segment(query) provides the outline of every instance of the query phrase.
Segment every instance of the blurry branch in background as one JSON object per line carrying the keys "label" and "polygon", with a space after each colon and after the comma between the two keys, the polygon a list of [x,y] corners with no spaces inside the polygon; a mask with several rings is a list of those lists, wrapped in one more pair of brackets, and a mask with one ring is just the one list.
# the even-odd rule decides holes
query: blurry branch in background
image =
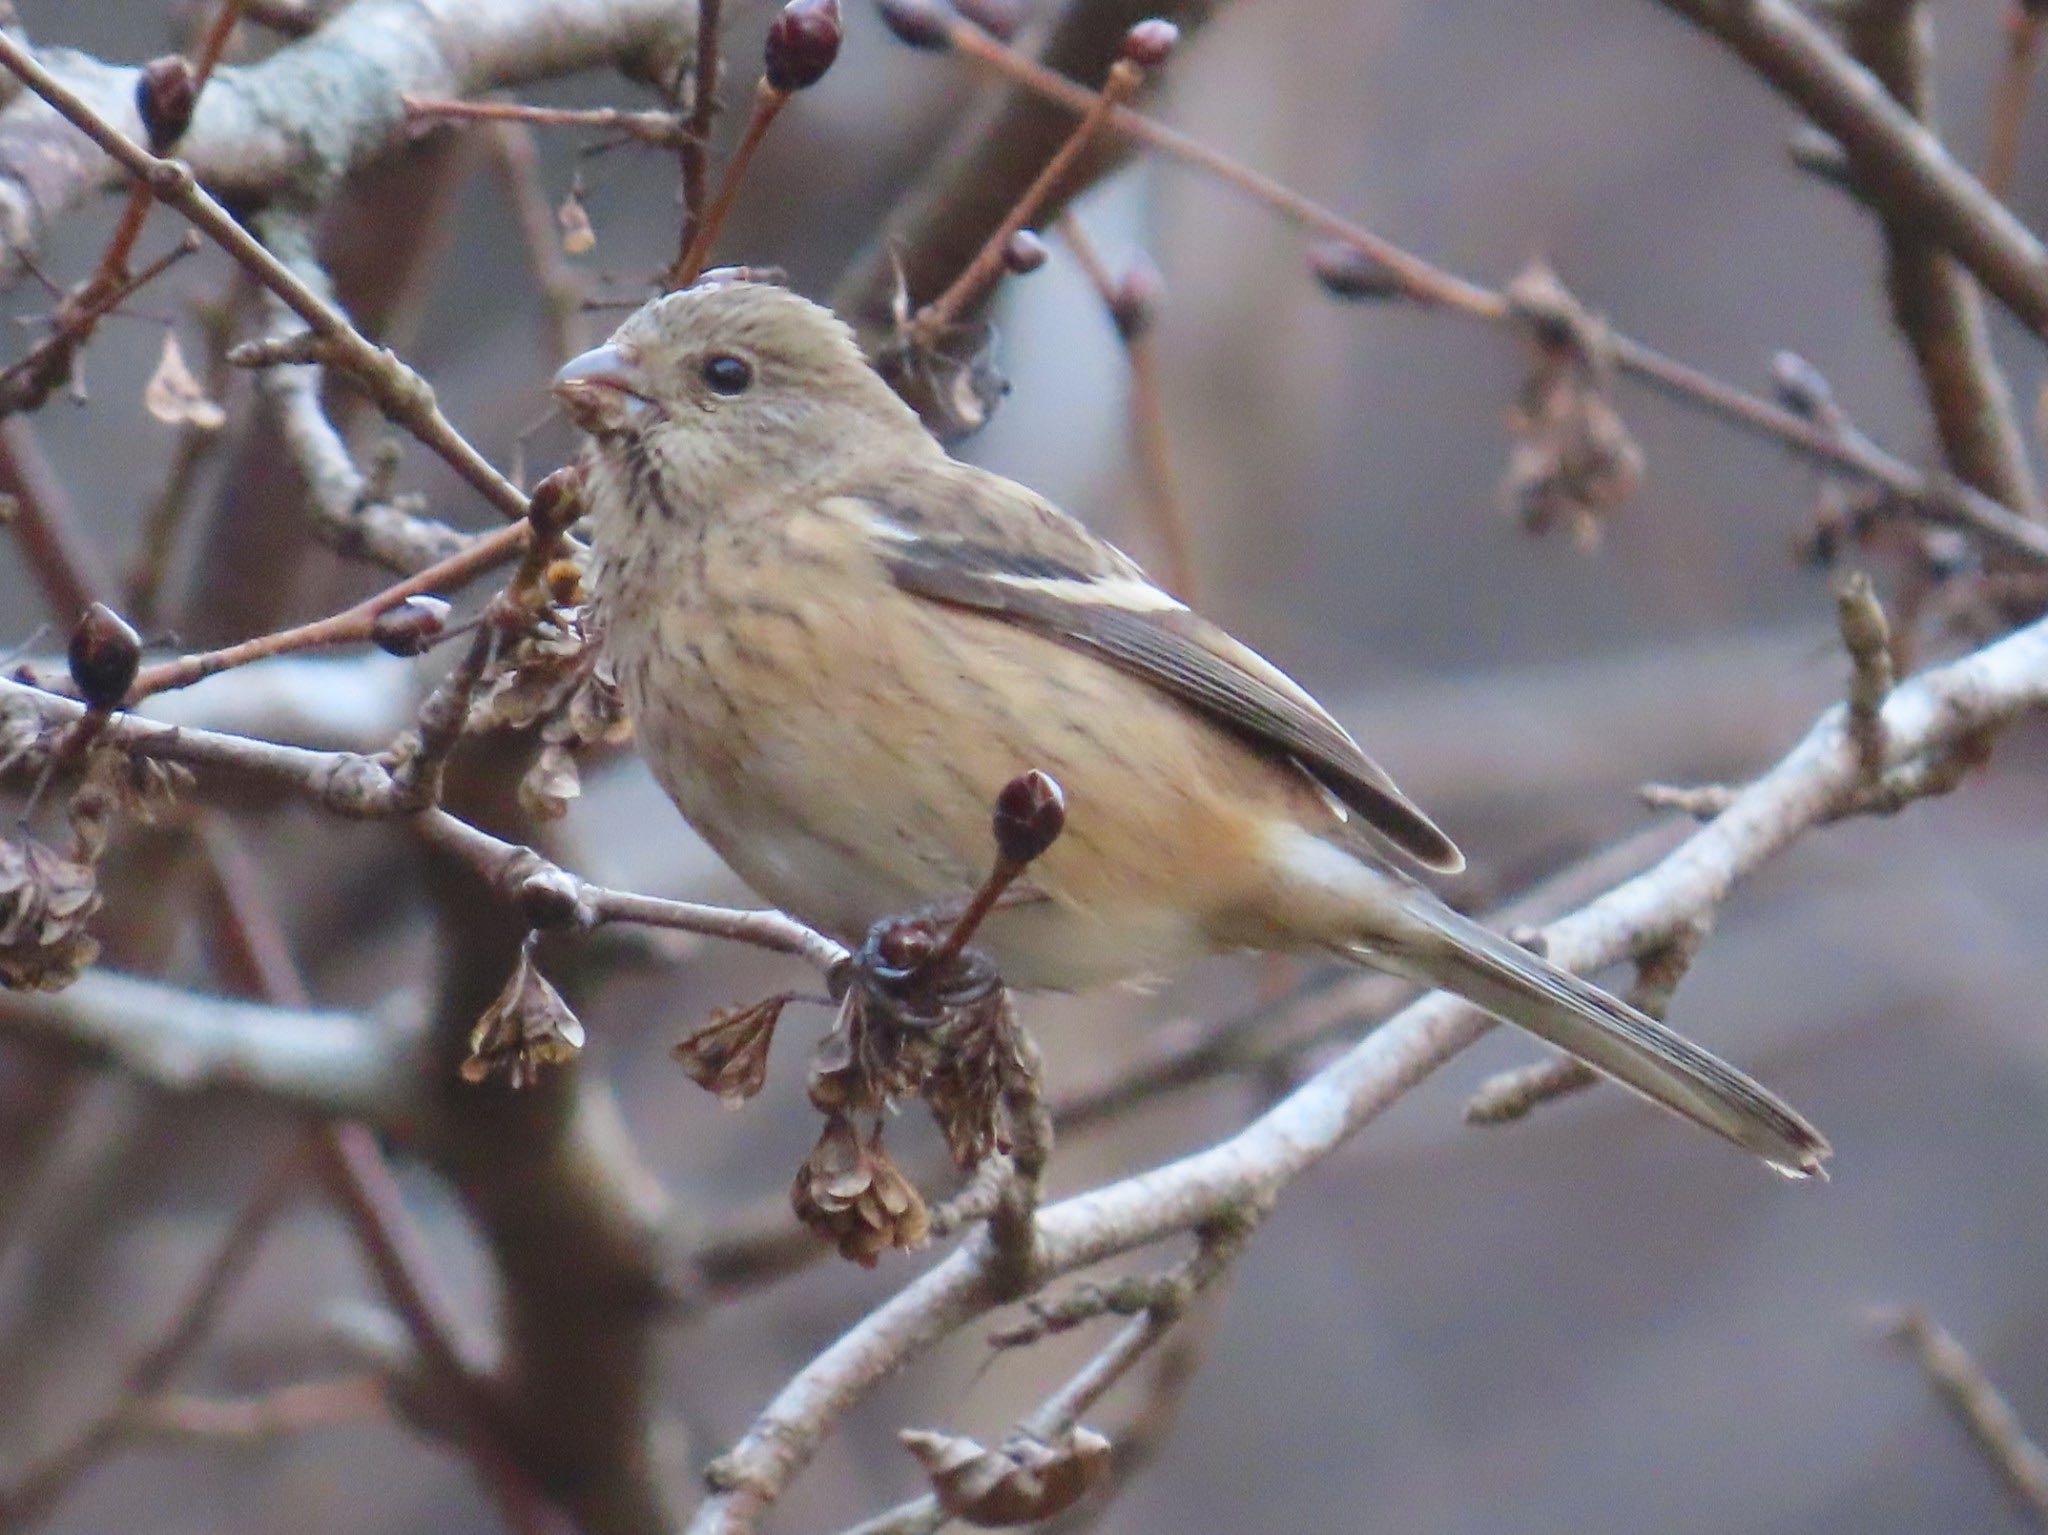
{"label": "blurry branch in background", "polygon": [[2009,195],[2017,169],[2029,98],[2032,91],[2043,27],[2048,21],[2048,8],[2039,0],[2009,0],[2005,24],[2007,47],[2003,65],[1994,85],[1991,102],[1991,121],[1982,180],[1993,196],[2003,199]]}
{"label": "blurry branch in background", "polygon": [[[401,98],[465,96],[607,65],[649,81],[668,79],[695,42],[695,7],[686,0],[495,0],[489,5],[426,8],[408,0],[360,0],[256,65],[222,68],[206,92],[179,147],[198,181],[240,204],[318,204],[334,194],[343,178],[395,147],[403,120]],[[24,96],[0,113],[0,267],[12,268],[40,242],[46,227],[85,197],[114,183],[117,168],[72,136],[33,96]],[[73,52],[52,61],[70,91],[132,141],[143,133],[136,103],[137,69],[109,66]]]}
{"label": "blurry branch in background", "polygon": [[1096,291],[1124,349],[1129,371],[1128,404],[1131,439],[1139,489],[1149,527],[1161,553],[1160,567],[1166,589],[1189,605],[1198,603],[1192,538],[1174,480],[1155,327],[1164,284],[1155,267],[1140,257],[1119,278],[1109,270],[1080,221],[1070,213],[1059,221],[1058,232]]}
{"label": "blurry branch in background", "polygon": [[[1733,5],[1716,0],[1661,0],[1662,4],[1726,45],[1768,84],[1844,147],[1857,180],[1894,218],[1912,221],[1967,268],[2038,337],[2048,337],[2048,249],[2013,213],[1953,159],[1941,143],[1880,80],[1829,37],[1820,22],[1785,0],[1749,0]],[[1911,11],[1913,0],[1862,0],[1844,10]]]}
{"label": "blurry branch in background", "polygon": [[[2044,510],[2008,386],[1993,357],[1981,300],[1970,276],[1927,232],[1923,218],[1885,197],[1879,171],[1851,155],[1848,169],[1878,209],[1885,242],[1887,282],[1894,321],[1913,352],[1947,464],[1960,479],[2015,510],[2038,519]],[[1919,123],[1932,122],[1935,109],[1932,79],[1932,20],[1921,0],[1887,0],[1844,7],[1839,14],[1847,49]]]}
{"label": "blurry branch in background", "polygon": [[[1155,18],[1170,22],[1191,38],[1216,11],[1215,0],[1094,0],[1061,5],[1038,53],[1043,67],[1069,79],[1073,96],[1057,102],[1019,82],[973,112],[885,219],[877,236],[844,273],[833,291],[832,305],[861,332],[873,351],[887,335],[899,291],[914,310],[956,279],[1071,131],[1071,117],[1086,113],[1097,92],[1072,81],[1104,79],[1133,25]],[[968,26],[936,0],[912,0],[906,6],[884,5],[882,14],[899,36],[919,46],[947,46],[948,28]],[[1119,161],[1115,141],[1104,139],[1101,154],[1052,192],[1040,212],[1048,223]],[[1127,121],[1127,108],[1112,119]]]}
{"label": "blurry branch in background", "polygon": [[[1617,371],[1680,401],[1873,485],[1920,517],[1963,528],[2000,552],[2048,567],[2048,530],[1971,485],[1916,469],[1854,430],[1824,425],[1784,406],[1721,382],[1620,332],[1605,332],[1605,354]],[[1378,299],[1397,297],[1505,327],[1519,323],[1506,295],[1452,274],[1188,135],[1126,106],[1112,114],[1113,129],[1140,145],[1194,167],[1331,242],[1340,254],[1317,253],[1326,286],[1343,298]],[[960,55],[1073,114],[1084,113],[1095,97],[1086,87],[1022,55],[964,19],[941,12],[919,37]],[[919,251],[915,227],[902,238],[906,270]],[[841,287],[841,304],[857,299],[861,288]],[[893,5],[915,10],[922,0],[891,0]]]}
{"label": "blurry branch in background", "polygon": [[2048,1455],[2029,1436],[2010,1405],[1964,1346],[1923,1310],[1915,1308],[1876,1311],[1870,1320],[1886,1339],[1911,1357],[2034,1528],[2048,1530]]}

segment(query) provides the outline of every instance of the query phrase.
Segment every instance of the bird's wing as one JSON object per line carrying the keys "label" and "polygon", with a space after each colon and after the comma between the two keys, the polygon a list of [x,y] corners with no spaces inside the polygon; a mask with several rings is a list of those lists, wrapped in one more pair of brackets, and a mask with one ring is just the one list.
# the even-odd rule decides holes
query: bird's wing
{"label": "bird's wing", "polygon": [[1454,873],[1465,863],[1457,848],[1307,692],[1262,657],[1155,586],[1133,561],[1042,501],[1013,505],[1019,516],[964,536],[932,526],[938,520],[900,515],[885,494],[865,493],[855,499],[885,568],[897,587],[919,597],[998,618],[1096,656],[1187,704],[1256,747],[1293,762],[1394,846],[1429,868]]}

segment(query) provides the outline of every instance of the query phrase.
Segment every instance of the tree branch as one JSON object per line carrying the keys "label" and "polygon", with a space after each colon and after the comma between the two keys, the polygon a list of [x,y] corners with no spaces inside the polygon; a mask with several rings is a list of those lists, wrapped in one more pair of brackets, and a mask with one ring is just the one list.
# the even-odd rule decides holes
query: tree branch
{"label": "tree branch", "polygon": [[[202,183],[236,205],[317,204],[348,176],[403,141],[406,124],[403,96],[465,96],[609,65],[648,82],[667,78],[694,44],[696,8],[689,0],[495,0],[489,5],[424,5],[415,0],[367,0],[346,7],[317,31],[255,64],[218,70],[178,148]],[[73,138],[47,106],[25,95],[0,114],[0,270],[10,270],[39,244],[52,223],[86,197],[118,183],[114,168]],[[138,70],[53,50],[49,66],[78,97],[132,140],[142,137],[135,101]]]}
{"label": "tree branch", "polygon": [[1877,77],[1842,51],[1816,22],[1786,0],[1660,0],[1663,4],[1731,49],[1780,94],[1843,145],[1856,179],[1897,218],[1911,221],[1971,270],[1982,284],[2038,335],[2048,338],[2048,249],[2019,219],[1950,156],[1938,138],[1887,90]]}

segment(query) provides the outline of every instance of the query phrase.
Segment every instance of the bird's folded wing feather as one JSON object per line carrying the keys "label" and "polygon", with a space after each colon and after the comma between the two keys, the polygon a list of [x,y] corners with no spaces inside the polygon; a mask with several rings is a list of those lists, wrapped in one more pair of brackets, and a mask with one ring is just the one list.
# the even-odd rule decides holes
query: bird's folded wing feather
{"label": "bird's folded wing feather", "polygon": [[1459,850],[1306,692],[1277,668],[1155,586],[1134,562],[1044,502],[1021,503],[999,529],[985,525],[967,536],[930,526],[927,519],[905,514],[885,492],[848,498],[847,512],[874,534],[878,556],[897,587],[919,597],[999,618],[1095,656],[1189,705],[1254,746],[1291,761],[1387,840],[1426,867],[1449,872],[1464,866]]}

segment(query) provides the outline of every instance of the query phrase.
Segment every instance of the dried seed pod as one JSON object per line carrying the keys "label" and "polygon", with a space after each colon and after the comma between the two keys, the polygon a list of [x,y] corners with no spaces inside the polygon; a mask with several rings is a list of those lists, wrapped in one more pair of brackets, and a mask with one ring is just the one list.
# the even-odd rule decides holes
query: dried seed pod
{"label": "dried seed pod", "polygon": [[141,644],[138,634],[126,621],[103,603],[95,602],[88,606],[70,637],[66,656],[72,681],[89,708],[102,713],[115,709],[123,702],[140,666]]}
{"label": "dried seed pod", "polygon": [[878,8],[885,25],[898,40],[911,47],[923,50],[942,51],[951,48],[951,16],[940,0],[878,0]]}
{"label": "dried seed pod", "polygon": [[1043,855],[1062,834],[1067,816],[1063,789],[1052,777],[1034,768],[1008,782],[998,795],[992,824],[997,845],[1004,859],[1014,864],[1026,864]]}
{"label": "dried seed pod", "polygon": [[181,55],[168,55],[152,60],[141,69],[136,85],[136,103],[152,154],[166,155],[188,130],[199,94],[199,81],[193,64]]}
{"label": "dried seed pod", "polygon": [[425,653],[443,636],[451,609],[448,601],[417,593],[379,614],[372,623],[371,640],[378,648],[394,656],[413,657]]}
{"label": "dried seed pod", "polygon": [[779,993],[743,1008],[717,1010],[710,1022],[678,1041],[671,1049],[672,1056],[698,1085],[717,1095],[726,1105],[736,1105],[756,1095],[764,1084],[773,1036],[783,1010],[795,998],[793,993]]}
{"label": "dried seed pod", "polygon": [[1143,69],[1154,69],[1165,63],[1179,44],[1181,33],[1179,27],[1170,21],[1160,18],[1151,18],[1139,22],[1128,31],[1120,47],[1119,58]]}
{"label": "dried seed pod", "polygon": [[843,39],[843,25],[839,0],[788,0],[769,27],[764,54],[764,75],[770,87],[785,94],[812,87],[826,74],[837,58]]}
{"label": "dried seed pod", "polygon": [[574,257],[588,255],[597,246],[597,236],[586,206],[580,181],[573,182],[555,212],[563,254]]}
{"label": "dried seed pod", "polygon": [[912,1429],[900,1431],[899,1439],[929,1477],[938,1503],[948,1514],[980,1527],[997,1528],[1040,1522],[1069,1509],[1108,1469],[1112,1447],[1105,1437],[1078,1424],[1050,1443],[1020,1435],[993,1450],[970,1438]]}
{"label": "dried seed pod", "polygon": [[555,988],[541,974],[533,958],[533,943],[530,938],[522,947],[513,972],[500,994],[479,1018],[470,1035],[470,1055],[461,1065],[463,1080],[477,1084],[495,1075],[503,1075],[513,1089],[522,1088],[537,1080],[541,1067],[563,1065],[574,1059],[585,1043],[585,1030]]}
{"label": "dried seed pod", "polygon": [[144,407],[153,418],[170,425],[187,427],[202,433],[218,432],[226,423],[225,409],[207,394],[202,383],[192,372],[178,343],[175,331],[167,330],[157,366],[146,384],[143,396]]}
{"label": "dried seed pod", "polygon": [[25,839],[0,841],[0,987],[54,992],[72,983],[98,954],[98,944],[84,929],[102,902],[91,864],[68,859],[38,841]]}

